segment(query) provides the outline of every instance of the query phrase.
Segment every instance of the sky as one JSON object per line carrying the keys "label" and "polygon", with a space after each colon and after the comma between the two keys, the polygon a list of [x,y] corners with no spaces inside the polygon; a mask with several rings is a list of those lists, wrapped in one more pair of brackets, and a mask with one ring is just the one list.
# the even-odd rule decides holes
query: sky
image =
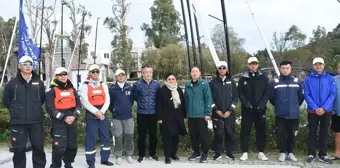
{"label": "sky", "polygon": [[[291,25],[296,24],[309,38],[312,34],[312,30],[319,25],[325,27],[327,31],[333,30],[340,21],[340,3],[336,0],[249,0],[257,21],[263,32],[266,39],[270,46],[272,39],[273,32],[286,32]],[[239,37],[245,39],[244,47],[249,53],[253,53],[257,51],[266,48],[245,0],[225,0],[228,25],[232,27]],[[96,21],[97,17],[99,17],[98,35],[97,48],[106,49],[111,49],[110,43],[114,35],[102,24],[105,18],[113,16],[111,8],[114,0],[74,0],[85,6],[92,14],[92,18],[87,22],[93,26],[91,34],[86,39],[90,46],[94,46]],[[151,19],[150,7],[152,6],[154,0],[128,0],[131,4],[129,13],[127,19],[127,25],[133,28],[129,34],[134,43],[133,47],[144,47],[144,42],[146,38],[140,28],[143,23],[150,23]],[[210,35],[213,28],[216,24],[222,23],[208,16],[210,14],[222,19],[221,5],[220,0],[195,0],[197,7],[201,14],[204,27]],[[6,19],[18,15],[19,0],[0,0],[0,16]],[[71,21],[66,17],[69,11],[64,7],[64,30],[70,32],[72,27]],[[55,13],[57,18],[60,18],[60,1],[58,0]],[[180,0],[173,0],[177,10],[181,13]],[[53,0],[45,0],[45,4],[52,4]],[[203,36],[203,28],[200,31]],[[81,19],[80,15],[77,19]],[[27,17],[26,22],[29,22]]]}

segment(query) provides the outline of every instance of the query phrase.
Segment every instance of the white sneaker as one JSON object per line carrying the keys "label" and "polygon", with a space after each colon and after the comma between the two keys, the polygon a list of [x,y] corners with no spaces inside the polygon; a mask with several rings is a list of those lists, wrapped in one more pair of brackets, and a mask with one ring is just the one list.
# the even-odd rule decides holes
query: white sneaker
{"label": "white sneaker", "polygon": [[134,161],[132,157],[130,156],[127,157],[127,162],[131,164],[135,162]]}
{"label": "white sneaker", "polygon": [[280,155],[278,159],[280,162],[284,162],[286,158],[286,154],[284,153],[280,153]]}
{"label": "white sneaker", "polygon": [[244,152],[246,153],[243,153],[243,154],[240,158],[241,161],[245,161],[248,160],[248,153]]}
{"label": "white sneaker", "polygon": [[264,154],[263,152],[259,152],[258,158],[263,161],[267,161],[268,159]]}
{"label": "white sneaker", "polygon": [[293,153],[289,153],[288,155],[288,159],[290,159],[292,161],[297,162],[298,161],[296,157],[295,157]]}
{"label": "white sneaker", "polygon": [[116,163],[117,165],[121,165],[122,164],[122,160],[121,157],[117,157],[116,159]]}

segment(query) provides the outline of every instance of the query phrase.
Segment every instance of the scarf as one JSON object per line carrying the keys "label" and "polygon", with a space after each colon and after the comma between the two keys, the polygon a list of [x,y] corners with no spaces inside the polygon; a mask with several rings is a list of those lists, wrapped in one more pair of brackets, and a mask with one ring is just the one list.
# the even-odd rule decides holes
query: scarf
{"label": "scarf", "polygon": [[170,86],[169,83],[165,82],[164,81],[165,86],[171,91],[172,96],[170,100],[173,100],[174,105],[175,109],[177,109],[181,103],[180,97],[178,92],[177,90],[178,86],[177,88],[177,82],[174,86]]}

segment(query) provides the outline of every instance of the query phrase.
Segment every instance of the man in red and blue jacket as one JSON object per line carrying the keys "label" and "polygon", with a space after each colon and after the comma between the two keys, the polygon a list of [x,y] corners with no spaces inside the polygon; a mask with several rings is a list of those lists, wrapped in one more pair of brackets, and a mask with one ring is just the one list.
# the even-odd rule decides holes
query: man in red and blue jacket
{"label": "man in red and blue jacket", "polygon": [[310,75],[305,79],[304,88],[304,94],[308,107],[307,109],[308,113],[308,126],[309,130],[308,139],[308,155],[307,162],[310,163],[314,162],[316,154],[314,150],[317,145],[317,131],[320,122],[319,145],[319,160],[327,164],[331,164],[331,160],[327,156],[328,134],[331,119],[333,110],[333,105],[336,95],[336,88],[334,78],[324,70],[325,65],[323,58],[318,57],[313,60],[313,67],[314,69]]}
{"label": "man in red and blue jacket", "polygon": [[293,149],[295,142],[296,136],[299,128],[300,108],[299,108],[303,101],[304,100],[302,84],[299,79],[291,75],[292,69],[292,61],[282,61],[280,64],[280,76],[278,79],[274,79],[271,86],[270,102],[275,108],[275,121],[277,140],[277,144],[280,154],[279,161],[283,162],[286,158],[286,154],[288,154],[288,159],[292,161],[297,161],[297,160],[293,153]]}

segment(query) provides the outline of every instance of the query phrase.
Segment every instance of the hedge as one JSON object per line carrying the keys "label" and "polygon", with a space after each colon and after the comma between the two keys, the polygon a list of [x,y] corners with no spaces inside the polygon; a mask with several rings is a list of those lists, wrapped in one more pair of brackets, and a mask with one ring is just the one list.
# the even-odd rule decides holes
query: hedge
{"label": "hedge", "polygon": [[[271,151],[276,150],[276,146],[275,125],[274,120],[275,118],[273,110],[273,106],[269,105],[267,107],[267,123],[266,132],[267,136],[266,143],[266,149]],[[299,130],[296,143],[295,148],[300,151],[307,151],[308,126],[307,125],[307,113],[305,109],[301,110],[301,114]],[[6,143],[10,142],[9,123],[9,113],[2,103],[0,103],[0,142]],[[85,114],[83,110],[78,123],[78,143],[83,146],[85,142]],[[240,118],[241,112],[239,104],[236,111],[236,120],[235,145],[234,147],[236,151],[240,151],[239,139],[240,137]],[[49,118],[45,114],[44,122],[45,144],[51,143],[50,139],[51,139],[49,132],[50,127],[50,123]],[[180,150],[188,151],[192,149],[191,148],[190,140],[189,136],[184,136],[186,137],[181,137],[179,146]],[[255,131],[253,127],[251,134],[250,141],[250,150],[256,151],[255,138]],[[329,131],[329,148],[334,150],[334,136],[332,132],[333,131]],[[158,130],[158,148],[161,149],[162,147],[161,137]],[[136,104],[133,108],[134,119],[136,122]],[[137,124],[135,124],[135,142],[137,142]],[[0,101],[2,98],[2,93],[3,89],[0,89]],[[213,140],[213,132],[211,131],[210,139]],[[111,119],[111,112],[109,115]],[[136,145],[139,143],[135,143]]]}

